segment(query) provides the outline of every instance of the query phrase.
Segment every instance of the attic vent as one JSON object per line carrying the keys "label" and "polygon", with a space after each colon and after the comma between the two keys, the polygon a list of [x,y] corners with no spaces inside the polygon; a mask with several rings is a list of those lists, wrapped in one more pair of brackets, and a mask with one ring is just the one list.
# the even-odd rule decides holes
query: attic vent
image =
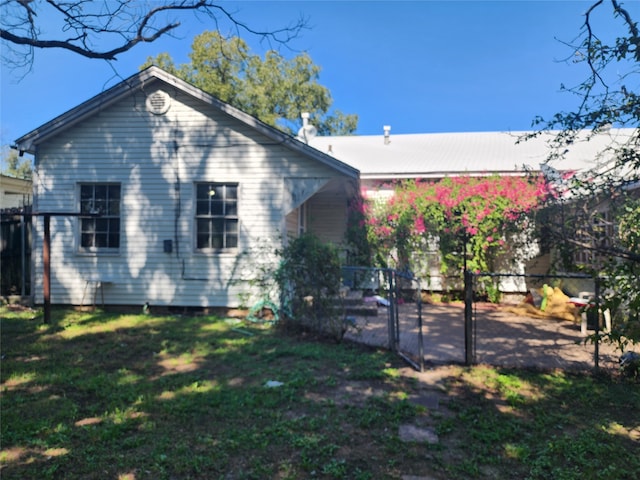
{"label": "attic vent", "polygon": [[170,106],[171,100],[170,96],[166,92],[159,90],[150,94],[147,98],[146,102],[146,106],[148,111],[154,114],[159,115],[163,114],[167,112]]}

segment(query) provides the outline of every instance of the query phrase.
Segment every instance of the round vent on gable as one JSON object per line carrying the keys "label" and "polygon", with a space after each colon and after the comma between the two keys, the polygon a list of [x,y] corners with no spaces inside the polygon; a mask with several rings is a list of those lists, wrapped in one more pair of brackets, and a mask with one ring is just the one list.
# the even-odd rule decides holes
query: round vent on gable
{"label": "round vent on gable", "polygon": [[157,90],[148,96],[146,102],[146,106],[148,111],[154,114],[159,115],[163,114],[167,112],[170,106],[171,100],[170,96],[165,92],[161,90]]}

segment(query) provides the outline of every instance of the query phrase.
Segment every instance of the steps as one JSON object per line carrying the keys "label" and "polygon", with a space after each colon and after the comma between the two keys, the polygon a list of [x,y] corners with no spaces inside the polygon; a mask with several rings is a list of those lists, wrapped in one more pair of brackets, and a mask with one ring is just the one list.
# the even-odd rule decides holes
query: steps
{"label": "steps", "polygon": [[376,302],[365,302],[362,291],[355,291],[349,290],[343,293],[341,301],[342,301],[346,317],[355,316],[367,317],[378,316],[378,310],[379,308]]}

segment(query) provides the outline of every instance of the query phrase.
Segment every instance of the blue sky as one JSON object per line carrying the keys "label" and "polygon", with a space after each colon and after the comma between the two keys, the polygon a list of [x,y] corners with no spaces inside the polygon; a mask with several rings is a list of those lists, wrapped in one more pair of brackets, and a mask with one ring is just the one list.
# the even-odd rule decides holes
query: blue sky
{"label": "blue sky", "polygon": [[[236,12],[239,19],[257,29],[276,29],[306,16],[311,27],[289,45],[296,51],[280,50],[284,56],[293,56],[298,51],[307,51],[314,62],[322,68],[320,82],[331,90],[335,108],[360,115],[358,134],[382,134],[384,125],[391,125],[391,134],[467,131],[508,131],[529,130],[536,115],[548,117],[557,112],[575,107],[578,98],[560,91],[561,83],[572,87],[586,76],[586,64],[563,61],[573,53],[562,41],[569,42],[576,38],[584,21],[583,15],[592,1],[387,1],[296,1],[222,2],[227,8]],[[37,51],[31,73],[9,71],[3,64],[1,82],[0,143],[5,145],[136,72],[148,56],[167,51],[177,63],[187,62],[193,36],[215,27],[208,18],[184,18],[176,38],[168,38],[135,48],[112,63],[87,59],[62,51]],[[599,31],[603,36],[616,34],[608,7]],[[256,54],[268,48],[249,35],[242,35]],[[625,2],[636,18],[640,17],[640,2]]]}

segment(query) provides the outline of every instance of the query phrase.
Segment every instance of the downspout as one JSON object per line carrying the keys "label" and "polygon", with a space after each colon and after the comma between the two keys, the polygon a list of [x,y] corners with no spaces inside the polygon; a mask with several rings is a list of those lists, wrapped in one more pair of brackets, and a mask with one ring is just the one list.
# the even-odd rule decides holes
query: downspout
{"label": "downspout", "polygon": [[175,196],[174,205],[175,203],[174,212],[174,244],[176,259],[180,261],[179,238],[179,222],[181,215],[181,189],[180,166],[180,159],[178,154],[179,148],[178,142],[174,139],[172,143],[173,149],[173,154],[175,158],[175,179],[174,190]]}

